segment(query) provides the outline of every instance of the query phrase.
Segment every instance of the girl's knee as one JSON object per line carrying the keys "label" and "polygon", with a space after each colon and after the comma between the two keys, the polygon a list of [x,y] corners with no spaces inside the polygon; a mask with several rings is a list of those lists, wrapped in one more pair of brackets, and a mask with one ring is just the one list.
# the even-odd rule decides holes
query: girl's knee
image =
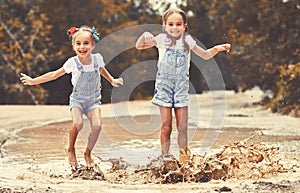
{"label": "girl's knee", "polygon": [[83,127],[83,122],[75,122],[77,123],[73,123],[72,128],[77,130],[80,131]]}
{"label": "girl's knee", "polygon": [[164,125],[166,126],[162,126],[161,131],[161,135],[167,136],[171,135],[172,130],[172,126],[166,125],[168,126]]}
{"label": "girl's knee", "polygon": [[93,125],[92,128],[92,132],[99,133],[102,129],[102,128],[101,124],[96,124],[98,125]]}

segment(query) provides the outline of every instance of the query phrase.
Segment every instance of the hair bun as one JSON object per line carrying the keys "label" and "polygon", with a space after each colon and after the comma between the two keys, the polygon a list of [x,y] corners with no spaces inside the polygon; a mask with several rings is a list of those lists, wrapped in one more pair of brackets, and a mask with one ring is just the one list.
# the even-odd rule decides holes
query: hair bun
{"label": "hair bun", "polygon": [[78,31],[78,28],[74,27],[71,27],[67,32],[67,34],[72,36],[72,35]]}

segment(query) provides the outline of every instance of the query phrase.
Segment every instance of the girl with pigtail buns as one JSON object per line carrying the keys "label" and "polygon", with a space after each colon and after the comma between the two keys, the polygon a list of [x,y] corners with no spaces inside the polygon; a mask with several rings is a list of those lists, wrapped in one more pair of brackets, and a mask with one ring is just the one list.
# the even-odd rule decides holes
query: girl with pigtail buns
{"label": "girl with pigtail buns", "polygon": [[137,39],[136,46],[138,50],[146,49],[155,46],[158,48],[158,71],[156,77],[154,96],[151,102],[159,106],[161,118],[161,130],[160,139],[163,158],[169,156],[170,138],[172,130],[172,110],[174,109],[178,134],[179,158],[180,162],[187,163],[190,157],[190,151],[188,147],[187,131],[188,121],[188,113],[189,95],[188,97],[189,83],[190,51],[192,51],[203,59],[209,59],[215,56],[219,52],[230,50],[230,44],[225,44],[217,45],[206,50],[197,45],[195,40],[187,32],[187,18],[185,12],[179,9],[170,9],[165,12],[162,17],[163,25],[163,32],[155,36],[149,32],[145,32]]}
{"label": "girl with pigtail buns", "polygon": [[78,165],[75,148],[75,143],[79,132],[83,127],[83,114],[85,114],[90,121],[91,129],[88,139],[87,145],[84,154],[84,158],[88,168],[93,168],[95,164],[91,156],[91,153],[96,143],[102,128],[101,112],[100,108],[101,92],[101,75],[110,82],[112,86],[117,87],[123,84],[123,78],[116,79],[106,70],[102,55],[100,53],[94,54],[91,53],[97,43],[100,39],[99,35],[94,27],[83,26],[81,27],[71,27],[67,32],[72,41],[72,47],[76,54],[76,55],[70,58],[64,63],[62,67],[54,71],[51,71],[40,76],[33,78],[25,74],[21,73],[21,77],[20,79],[24,85],[35,85],[40,84],[54,80],[62,76],[67,73],[71,73],[72,75],[71,81],[73,86],[73,90],[70,96],[69,101],[70,108],[72,119],[72,125],[69,134],[69,145],[67,150],[69,162],[71,166],[76,168]]}

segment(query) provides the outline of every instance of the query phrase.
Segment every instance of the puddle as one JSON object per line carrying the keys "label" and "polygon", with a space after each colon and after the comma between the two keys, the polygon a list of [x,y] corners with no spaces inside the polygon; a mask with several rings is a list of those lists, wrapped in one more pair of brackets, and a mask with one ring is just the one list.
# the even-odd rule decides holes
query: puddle
{"label": "puddle", "polygon": [[[148,116],[136,116],[133,121],[138,121],[140,125],[129,124],[124,126],[131,117],[122,117],[117,120],[113,118],[103,118],[103,130],[93,152],[93,157],[98,166],[93,169],[89,169],[84,166],[83,153],[89,126],[84,128],[77,140],[76,145],[77,156],[80,167],[71,171],[67,162],[65,149],[67,145],[70,122],[52,124],[38,128],[27,129],[18,133],[15,139],[10,140],[4,147],[4,155],[5,159],[23,171],[17,174],[17,179],[36,178],[37,182],[41,176],[47,176],[59,183],[65,179],[100,180],[110,183],[133,184],[142,184],[153,183],[158,184],[184,182],[207,182],[213,180],[224,180],[232,178],[243,179],[257,179],[283,172],[292,172],[298,165],[296,160],[290,160],[290,164],[284,163],[279,155],[279,147],[272,146],[276,143],[295,142],[294,149],[288,144],[289,149],[283,149],[291,152],[298,151],[300,137],[294,136],[263,136],[260,129],[226,128],[217,132],[218,136],[212,147],[203,147],[203,139],[208,129],[189,129],[189,146],[192,152],[191,161],[187,164],[181,164],[178,160],[177,134],[175,129],[172,134],[171,152],[173,155],[172,159],[166,161],[160,155],[159,129],[160,118],[153,116],[151,123]],[[211,150],[204,157],[198,153],[204,148]],[[121,118],[123,123],[119,124]],[[35,175],[26,174],[29,172]],[[87,120],[84,125],[88,125]]]}

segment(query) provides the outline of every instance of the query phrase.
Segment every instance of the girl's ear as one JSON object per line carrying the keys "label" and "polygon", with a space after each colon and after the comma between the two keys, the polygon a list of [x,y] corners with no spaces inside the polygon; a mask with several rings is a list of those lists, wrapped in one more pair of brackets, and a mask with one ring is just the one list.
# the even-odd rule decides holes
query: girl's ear
{"label": "girl's ear", "polygon": [[184,24],[185,28],[185,32],[188,32],[188,27],[187,23]]}
{"label": "girl's ear", "polygon": [[162,32],[165,32],[165,25],[162,25]]}

